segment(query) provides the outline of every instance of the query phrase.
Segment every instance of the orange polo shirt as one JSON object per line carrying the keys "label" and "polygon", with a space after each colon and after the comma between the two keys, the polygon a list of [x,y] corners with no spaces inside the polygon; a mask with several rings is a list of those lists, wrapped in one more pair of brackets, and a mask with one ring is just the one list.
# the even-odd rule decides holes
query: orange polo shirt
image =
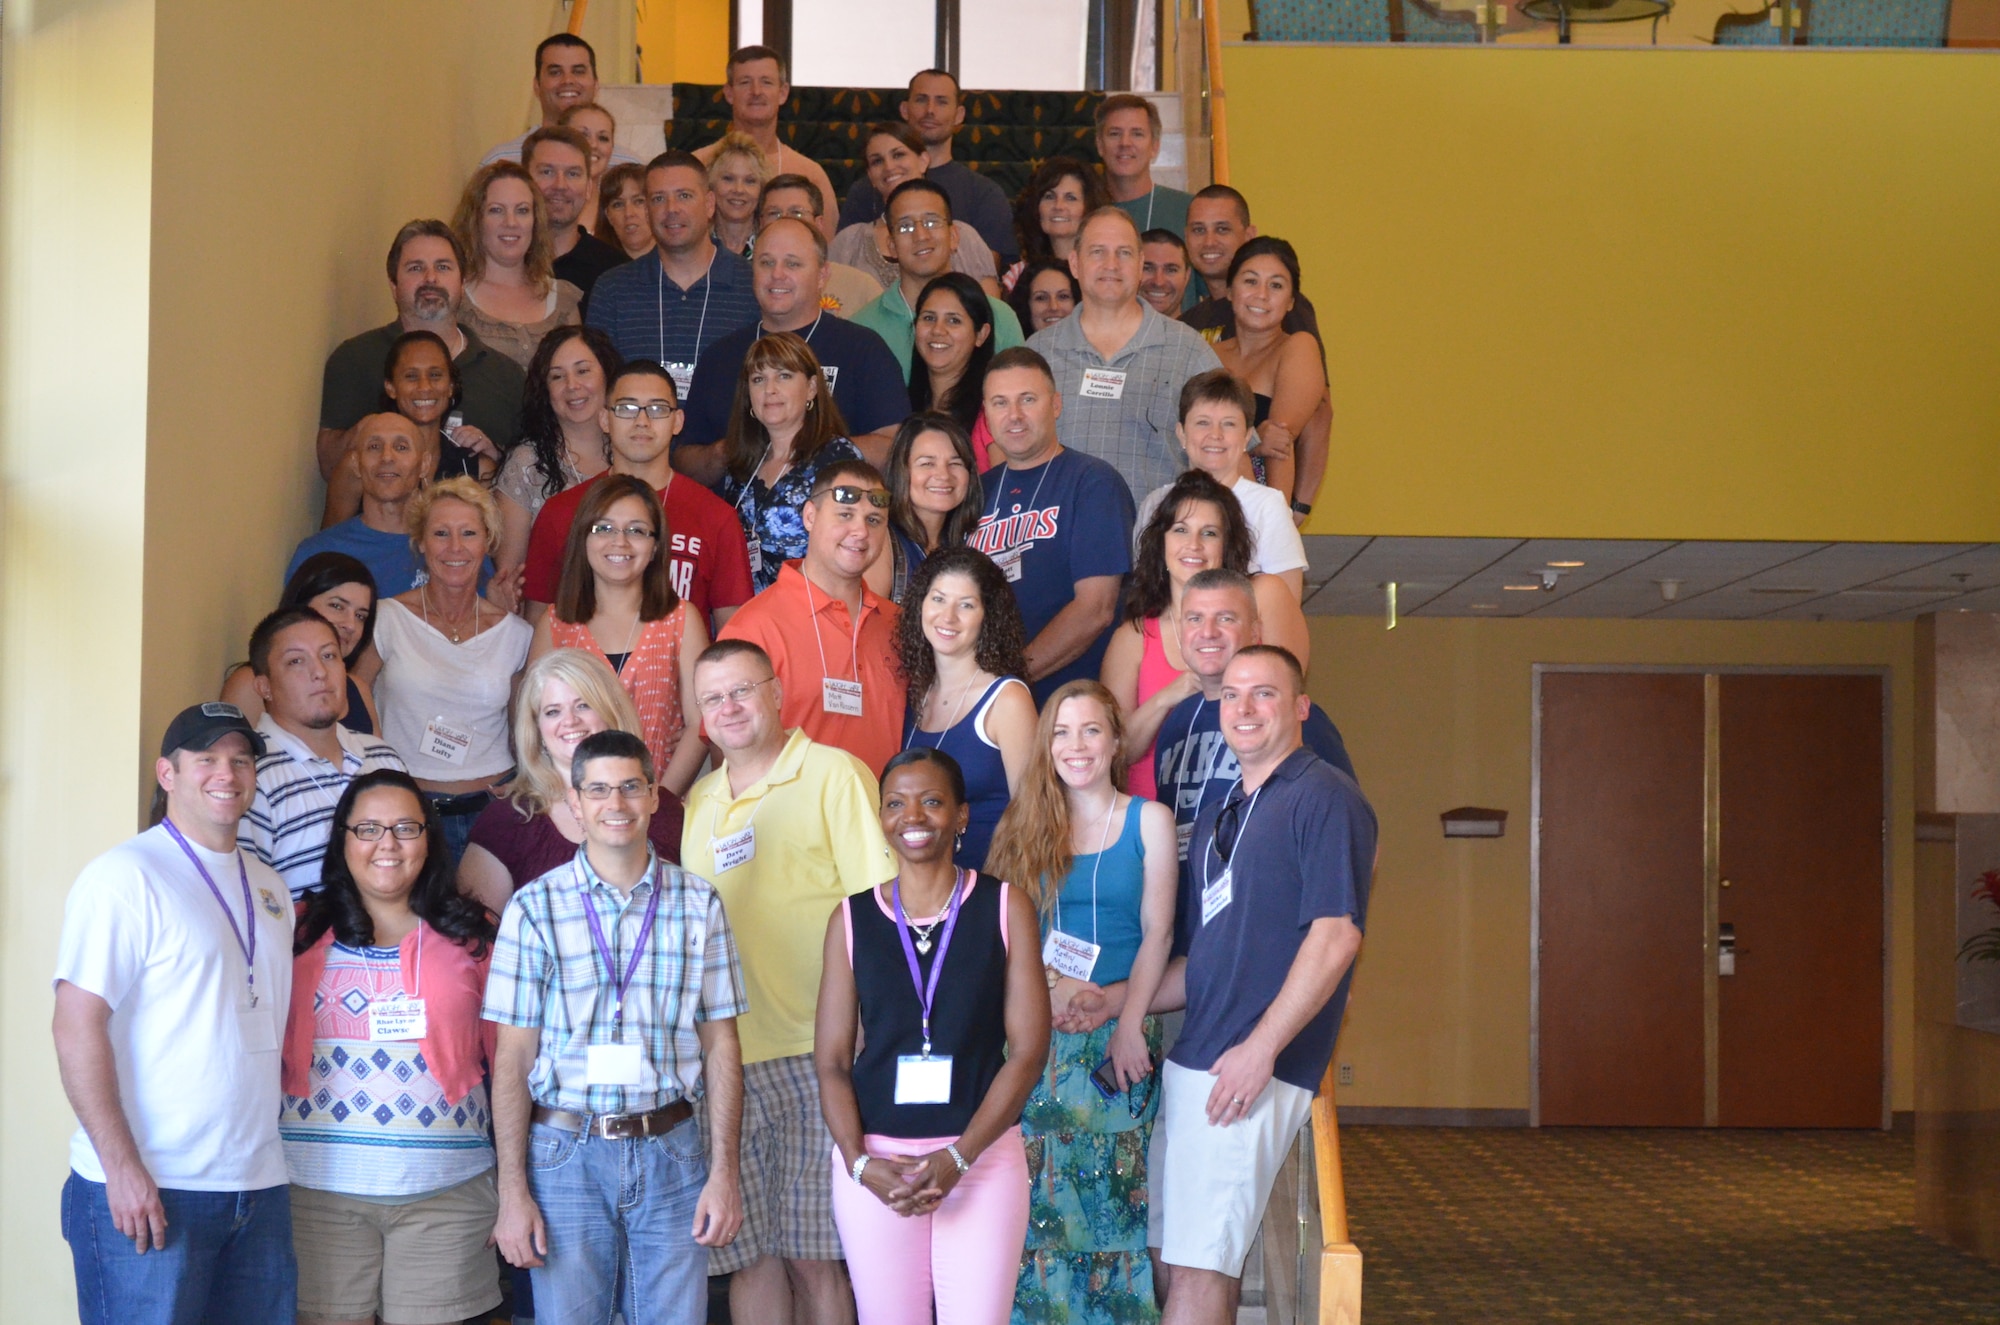
{"label": "orange polo shirt", "polygon": [[[897,666],[897,606],[863,586],[859,633],[846,604],[807,582],[798,559],[785,563],[773,584],[740,608],[718,634],[720,639],[740,639],[759,645],[769,655],[783,688],[782,720],[785,726],[803,729],[812,740],[849,751],[879,777],[884,764],[901,749],[905,710],[905,687]],[[856,716],[830,711],[824,700],[827,678],[861,683],[861,714]]]}

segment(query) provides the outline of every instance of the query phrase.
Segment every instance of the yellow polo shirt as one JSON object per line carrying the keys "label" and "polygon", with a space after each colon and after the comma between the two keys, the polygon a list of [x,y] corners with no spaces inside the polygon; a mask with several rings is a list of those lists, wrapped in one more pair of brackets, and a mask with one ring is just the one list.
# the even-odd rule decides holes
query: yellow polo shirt
{"label": "yellow polo shirt", "polygon": [[[842,898],[890,880],[898,867],[880,827],[878,780],[857,757],[837,747],[819,744],[795,728],[769,773],[739,796],[732,796],[726,765],[698,781],[686,800],[681,867],[711,882],[723,903],[744,971],[749,1010],[736,1021],[745,1063],[811,1053],[827,922]],[[717,870],[714,842],[747,828],[754,829],[754,856],[726,871]]]}

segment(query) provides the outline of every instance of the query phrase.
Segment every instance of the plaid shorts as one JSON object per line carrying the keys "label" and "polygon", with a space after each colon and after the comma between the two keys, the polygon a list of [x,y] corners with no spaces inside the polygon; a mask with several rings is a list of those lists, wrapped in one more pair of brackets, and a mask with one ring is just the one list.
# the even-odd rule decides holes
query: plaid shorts
{"label": "plaid shorts", "polygon": [[740,1154],[740,1179],[745,1211],[744,1226],[729,1246],[710,1250],[709,1273],[722,1274],[741,1269],[767,1255],[800,1260],[841,1260],[844,1254],[833,1217],[827,1159],[833,1144],[822,1114],[813,1056],[805,1054],[744,1065],[744,1100]]}

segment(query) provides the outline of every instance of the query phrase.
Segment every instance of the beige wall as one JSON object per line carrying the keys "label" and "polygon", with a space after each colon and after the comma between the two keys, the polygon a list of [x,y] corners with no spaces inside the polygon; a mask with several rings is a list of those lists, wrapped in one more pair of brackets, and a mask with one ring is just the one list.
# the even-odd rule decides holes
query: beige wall
{"label": "beige wall", "polygon": [[[1340,728],[1380,821],[1381,854],[1364,950],[1337,1058],[1355,1067],[1355,1085],[1340,1092],[1342,1105],[1462,1109],[1527,1109],[1530,1090],[1530,819],[1532,667],[1537,663],[1884,665],[1891,667],[1891,1075],[1893,1108],[1912,1108],[1912,629],[1910,625],[1405,619],[1392,633],[1376,618],[1315,618],[1312,690]],[[1508,810],[1506,836],[1497,840],[1444,840],[1437,815],[1461,804]]]}

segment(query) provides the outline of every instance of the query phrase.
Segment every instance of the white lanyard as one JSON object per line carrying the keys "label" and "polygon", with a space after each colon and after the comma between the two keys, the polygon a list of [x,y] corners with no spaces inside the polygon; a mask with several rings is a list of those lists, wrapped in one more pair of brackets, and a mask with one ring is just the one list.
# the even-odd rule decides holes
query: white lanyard
{"label": "white lanyard", "polygon": [[[658,330],[659,360],[663,365],[668,362],[664,346],[664,250],[656,250],[659,254],[659,266],[656,276],[656,315]],[[709,298],[712,292],[712,271],[719,249],[711,255],[711,261],[704,275],[704,297],[696,337],[695,355],[698,360],[701,349]]]}
{"label": "white lanyard", "polygon": [[[941,749],[944,739],[956,724],[962,705],[969,692],[970,687],[978,678],[980,674],[976,669],[962,687],[944,727],[937,732],[936,748]],[[929,734],[921,728],[921,712],[913,728],[912,739],[923,734]],[[937,685],[934,680],[933,689]]]}
{"label": "white lanyard", "polygon": [[[805,582],[810,616],[814,627],[816,643],[821,661],[823,678],[832,676],[826,660],[810,579],[801,571],[801,577]],[[851,668],[854,680],[859,682],[858,663],[858,637],[862,612],[855,611],[851,647]]]}
{"label": "white lanyard", "polygon": [[[1091,878],[1091,944],[1097,945],[1097,888],[1098,872],[1101,867],[1102,857],[1108,845],[1111,824],[1117,808],[1119,796],[1114,787],[1111,804],[1107,809],[1099,848],[1094,857]],[[1058,892],[1054,925],[1057,930],[1067,933],[1063,928],[1061,920],[1062,908],[1062,894]]]}
{"label": "white lanyard", "polygon": [[[1240,848],[1262,789],[1261,785],[1250,799],[1238,828],[1231,851],[1232,856]],[[1221,859],[1221,853],[1217,844],[1219,834],[1212,834],[1208,850],[1203,853],[1203,891],[1207,892],[1210,882],[1210,854]],[[1231,787],[1232,792],[1241,786],[1240,776]],[[1230,867],[1225,860],[1225,872],[1229,873]],[[1218,829],[1220,816],[1218,813]]]}
{"label": "white lanyard", "polygon": [[[804,331],[791,333],[797,335],[809,345],[824,315],[823,307],[813,321]],[[772,331],[762,323],[760,318],[759,331],[766,335],[781,334]]]}
{"label": "white lanyard", "polygon": [[1153,228],[1152,224],[1154,204],[1157,192],[1156,184],[1149,189],[1146,219],[1144,230],[1149,230]]}
{"label": "white lanyard", "polygon": [[[721,810],[724,806],[719,799],[712,808],[709,838],[713,842],[716,838],[716,831]],[[753,807],[743,829],[737,830],[738,834],[753,827],[755,816],[768,796],[768,789],[765,795],[759,797],[757,803]]]}
{"label": "white lanyard", "polygon": [[[1044,464],[1038,479],[1037,484],[1026,505],[1026,509],[1031,513],[1035,510],[1041,488],[1053,466],[1064,452],[1060,450]],[[996,517],[1000,514],[998,508],[999,504],[996,500],[996,508],[994,513]]]}

